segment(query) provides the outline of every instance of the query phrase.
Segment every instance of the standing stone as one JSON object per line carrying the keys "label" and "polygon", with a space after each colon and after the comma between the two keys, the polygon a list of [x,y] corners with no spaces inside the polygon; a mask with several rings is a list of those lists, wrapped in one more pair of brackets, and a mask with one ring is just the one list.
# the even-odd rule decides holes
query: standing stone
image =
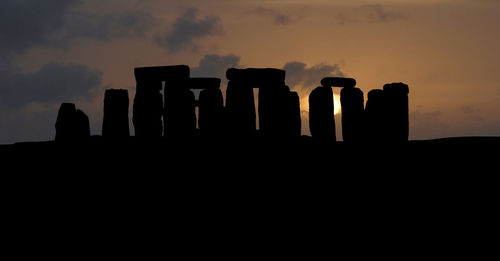
{"label": "standing stone", "polygon": [[286,107],[285,113],[288,124],[287,125],[287,130],[289,130],[291,136],[297,138],[301,136],[301,123],[300,100],[299,96],[297,92],[289,92],[288,97],[288,104]]}
{"label": "standing stone", "polygon": [[362,124],[363,120],[364,103],[362,90],[355,88],[356,80],[352,78],[338,77],[326,77],[321,80],[321,84],[326,87],[342,87],[341,93],[342,121],[342,134],[344,142],[360,142],[362,137],[361,133],[363,128]]}
{"label": "standing stone", "polygon": [[[227,70],[226,75],[230,81],[227,93],[227,107],[230,114],[232,114],[232,99],[238,96],[233,94],[234,89],[233,84],[237,85],[248,90],[240,90],[247,97],[253,96],[253,88],[259,88],[259,99],[258,103],[259,123],[260,132],[265,136],[274,138],[286,135],[286,115],[285,111],[289,102],[289,90],[285,85],[285,79],[286,71],[273,68],[257,68],[237,69],[231,68]],[[254,104],[250,110],[250,104],[245,102],[245,106],[248,106],[246,111],[252,111],[255,116]],[[249,100],[250,98],[239,97],[243,99]],[[247,116],[250,117],[250,112]],[[252,104],[254,102],[252,97]]]}
{"label": "standing stone", "polygon": [[165,86],[164,96],[165,102],[165,109],[164,120],[165,126],[164,135],[170,137],[180,137],[178,136],[188,137],[193,135],[196,129],[195,95],[188,87],[188,81],[174,81],[172,82],[167,82]]}
{"label": "standing stone", "polygon": [[289,108],[290,91],[284,84],[285,83],[278,83],[260,86],[259,91],[259,101],[258,105],[259,117],[259,127],[262,135],[275,138],[282,136],[286,136],[286,127],[289,127],[288,119],[285,110]]}
{"label": "standing stone", "polygon": [[273,138],[288,137],[290,132],[289,124],[286,110],[289,108],[290,90],[285,84],[286,71],[273,68],[250,68],[245,70],[249,73],[248,77],[259,90],[259,99],[258,103],[259,119],[259,127],[262,135]]}
{"label": "standing stone", "polygon": [[103,120],[102,133],[103,137],[110,138],[125,138],[130,136],[129,125],[128,110],[129,112],[129,102],[128,91],[123,89],[109,89],[105,91],[104,106],[104,113]]}
{"label": "standing stone", "polygon": [[62,103],[59,109],[55,126],[56,130],[56,134],[55,139],[57,141],[68,141],[74,139],[74,135],[76,126],[75,121],[76,108],[75,104],[71,103]]}
{"label": "standing stone", "polygon": [[372,142],[385,142],[387,139],[387,109],[385,99],[385,94],[383,90],[375,89],[368,92],[368,97],[366,105],[365,113],[366,123],[366,134],[367,141]]}
{"label": "standing stone", "polygon": [[[276,139],[291,139],[299,137],[301,132],[300,105],[298,94],[295,92],[291,92],[288,86],[282,86],[284,87],[269,89],[263,86],[259,90],[259,115],[261,130],[264,136]],[[262,99],[267,102],[261,102]]]}
{"label": "standing stone", "polygon": [[221,80],[220,78],[210,77],[193,77],[195,78],[190,78],[189,81],[188,88],[191,89],[220,89]]}
{"label": "standing stone", "polygon": [[311,136],[315,139],[322,142],[336,142],[335,124],[334,115],[334,110],[333,93],[331,87],[325,87],[321,86],[314,89],[311,93],[309,97],[309,120]]}
{"label": "standing stone", "polygon": [[353,88],[345,87],[341,90],[340,94],[342,122],[342,134],[344,142],[363,142],[363,133],[364,125],[363,127],[364,117],[364,103],[363,92],[358,88]]}
{"label": "standing stone", "polygon": [[86,139],[90,137],[90,129],[89,120],[83,111],[77,110],[75,104],[71,103],[62,103],[59,110],[55,126],[56,132],[55,140],[58,141],[68,142],[69,141],[80,141]]}
{"label": "standing stone", "polygon": [[199,108],[198,117],[198,123],[200,131],[203,135],[216,136],[222,136],[223,126],[224,103],[222,93],[220,89],[221,79],[212,77],[196,77],[194,78],[190,78],[189,83],[189,89],[201,89],[197,103]]}
{"label": "standing stone", "polygon": [[148,138],[148,139],[161,137],[163,128],[162,123],[163,102],[163,98],[160,92],[163,83],[155,81],[150,82],[146,81],[137,83],[136,94],[134,99],[133,112],[133,122],[135,130],[135,135],[140,138]]}
{"label": "standing stone", "polygon": [[203,134],[214,135],[221,135],[223,124],[223,112],[224,108],[223,103],[223,97],[222,93],[220,89],[209,88],[201,91],[199,98],[199,117],[198,121],[200,130]]}
{"label": "standing stone", "polygon": [[387,129],[387,135],[388,141],[393,142],[404,142],[408,141],[409,133],[409,124],[408,97],[409,89],[407,84],[401,83],[390,83],[392,84],[387,84],[383,87],[387,109],[386,111]]}
{"label": "standing stone", "polygon": [[75,138],[78,140],[82,140],[86,139],[90,137],[90,124],[88,116],[82,111],[82,110],[78,109],[75,112]]}
{"label": "standing stone", "polygon": [[321,80],[321,85],[325,87],[335,87],[350,88],[354,88],[356,85],[356,80],[352,78],[338,77],[326,77]]}
{"label": "standing stone", "polygon": [[226,93],[226,109],[228,130],[230,135],[243,136],[254,135],[256,130],[256,117],[253,88],[244,81],[234,80],[230,80],[228,83]]}
{"label": "standing stone", "polygon": [[[161,138],[163,131],[162,117],[168,110],[163,110],[163,97],[161,93],[164,80],[169,87],[165,92],[175,89],[186,82],[189,78],[190,68],[185,65],[174,65],[172,66],[145,67],[135,68],[134,72],[137,83],[137,88],[133,108],[133,120],[136,136],[142,138]],[[185,92],[180,94],[187,98],[191,93]],[[174,97],[165,98],[167,101]],[[173,124],[169,127],[176,128]],[[167,123],[171,120],[165,119]],[[174,117],[173,122],[177,122]]]}

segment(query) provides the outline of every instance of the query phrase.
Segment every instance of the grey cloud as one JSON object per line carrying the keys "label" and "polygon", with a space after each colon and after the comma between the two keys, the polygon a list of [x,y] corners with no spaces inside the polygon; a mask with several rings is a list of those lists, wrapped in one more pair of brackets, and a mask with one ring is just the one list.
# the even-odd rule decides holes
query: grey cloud
{"label": "grey cloud", "polygon": [[483,122],[485,121],[480,112],[481,111],[477,106],[473,105],[464,105],[459,108],[460,111],[465,114],[472,119],[477,122]]}
{"label": "grey cloud", "polygon": [[54,138],[55,128],[54,126],[57,115],[58,108],[54,107],[46,108],[35,111],[27,112],[22,110],[10,111],[0,111],[0,127],[2,131],[0,133],[0,144],[10,144],[15,142],[36,141],[52,140]]}
{"label": "grey cloud", "polygon": [[291,17],[291,16],[280,12],[273,9],[261,7],[259,7],[250,11],[249,14],[260,16],[262,17],[271,19],[275,24],[282,25],[287,25],[291,24],[296,21],[296,19]]}
{"label": "grey cloud", "polygon": [[[286,72],[286,83],[292,90],[297,92],[302,99],[309,95],[313,88],[319,85],[322,78],[330,76],[337,76],[341,77],[345,76],[338,64],[331,65],[322,63],[308,67],[305,63],[297,61],[293,61],[285,64],[283,68]],[[309,113],[307,110],[307,104],[305,104],[301,101],[302,134],[310,135],[308,121],[309,123]],[[336,117],[336,122],[337,126],[340,126],[339,117]],[[337,128],[337,133],[338,137],[341,137],[340,128]]]}
{"label": "grey cloud", "polygon": [[341,25],[345,25],[363,23],[386,23],[399,21],[408,19],[408,16],[403,12],[393,10],[389,10],[385,5],[377,4],[371,4],[369,5],[365,5],[354,8],[349,8],[332,14],[334,20],[337,24]]}
{"label": "grey cloud", "polygon": [[61,64],[52,62],[42,66],[37,72],[25,73],[18,69],[10,68],[0,70],[0,123],[2,131],[0,133],[0,143],[11,143],[17,141],[49,140],[53,138],[54,124],[57,113],[57,105],[62,102],[90,102],[98,90],[105,89],[102,85],[102,72],[94,70],[84,65],[74,64]]}
{"label": "grey cloud", "polygon": [[144,32],[154,25],[155,21],[151,15],[145,12],[137,11],[132,12],[96,14],[79,11],[77,7],[81,5],[83,1],[79,0],[1,0],[0,5],[0,58],[5,61],[9,61],[33,47],[64,47],[81,38],[89,38],[101,40],[108,40],[118,37],[144,37]]}
{"label": "grey cloud", "polygon": [[62,64],[51,62],[42,66],[40,70],[32,73],[25,73],[20,69],[14,67],[12,62],[18,56],[35,47],[63,47],[78,39],[85,37],[101,40],[109,40],[113,38],[130,36],[137,37],[144,36],[144,32],[154,23],[154,19],[147,13],[139,12],[95,14],[79,12],[76,8],[81,5],[83,1],[77,0],[2,0],[0,4],[0,58],[2,62],[0,66],[0,109],[11,112],[22,109],[31,103],[52,104],[68,101],[91,99],[93,94],[92,90],[100,86],[102,82],[102,72],[91,69],[84,65],[72,64]]}
{"label": "grey cloud", "polygon": [[353,17],[353,16],[346,13],[339,13],[335,15],[334,16],[335,22],[340,25],[343,25],[355,23],[357,22],[356,18]]}
{"label": "grey cloud", "polygon": [[[212,54],[206,55],[200,60],[198,67],[191,68],[191,77],[216,77],[221,79],[221,88],[224,96],[228,80],[226,77],[226,72],[228,68],[236,68],[240,67],[239,60],[240,62],[240,57],[236,55],[232,54],[226,55],[221,55]],[[200,90],[194,90],[195,95],[199,95]]]}
{"label": "grey cloud", "polygon": [[170,52],[177,52],[186,49],[196,49],[196,46],[193,40],[213,35],[218,35],[222,33],[222,25],[219,17],[213,15],[202,18],[198,17],[199,10],[195,8],[190,8],[176,20],[171,31],[167,32],[165,36],[156,35],[156,43]]}
{"label": "grey cloud", "polygon": [[[344,74],[341,70],[338,64],[330,65],[321,63],[308,67],[304,62],[293,61],[285,64],[283,68],[286,72],[286,83],[292,88],[297,88],[300,86],[305,88],[318,85],[323,77],[332,76],[344,76]],[[225,81],[226,78],[225,73],[228,68],[237,68],[241,67],[240,61],[241,57],[233,54],[223,55],[209,54],[211,55],[205,55],[200,61],[198,67],[191,68],[191,75],[195,77],[218,77]]]}
{"label": "grey cloud", "polygon": [[197,77],[218,77],[225,81],[226,78],[225,73],[228,68],[235,68],[240,67],[239,63],[240,57],[233,54],[223,56],[214,54],[209,55],[205,55],[200,61],[198,67],[190,69],[192,76]]}
{"label": "grey cloud", "polygon": [[410,120],[410,139],[424,139],[439,138],[443,137],[452,136],[453,130],[449,125],[445,124],[442,120],[443,112],[439,110],[429,111],[423,111],[419,109],[415,111],[411,111],[409,116]]}
{"label": "grey cloud", "polygon": [[[500,132],[500,121],[496,120],[492,121],[481,117],[479,108],[473,105],[466,105],[454,110],[446,112],[439,110],[426,111],[420,106],[414,111],[410,111],[410,139],[431,139],[447,137],[470,136],[497,136]],[[448,121],[446,120],[451,117],[457,117],[462,120],[458,122]],[[470,122],[466,124],[466,119],[462,118],[464,114],[468,117]]]}
{"label": "grey cloud", "polygon": [[140,11],[135,12],[113,13],[102,15],[89,14],[81,13],[77,13],[67,17],[67,22],[64,27],[64,30],[59,37],[58,41],[65,43],[77,38],[84,37],[107,41],[116,38],[131,37],[144,38],[146,32],[156,24],[155,20],[149,13]]}
{"label": "grey cloud", "polygon": [[400,20],[406,20],[407,16],[401,13],[387,10],[383,5],[379,4],[374,4],[372,5],[367,5],[363,7],[363,8],[367,10],[368,14],[368,18],[373,21],[386,22],[390,22]]}
{"label": "grey cloud", "polygon": [[471,114],[476,113],[480,111],[476,106],[472,105],[464,105],[459,108],[459,110],[466,114]]}
{"label": "grey cloud", "polygon": [[416,110],[418,111],[412,111],[411,114],[411,121],[417,125],[421,124],[422,125],[428,125],[428,124],[432,125],[441,122],[442,112],[438,110],[427,112],[423,112],[420,110]]}
{"label": "grey cloud", "polygon": [[82,2],[79,0],[46,0],[42,1],[36,0],[4,0],[0,2],[0,58],[5,59],[23,52],[35,45],[43,45],[52,42],[51,35],[61,29],[64,24],[64,15],[71,9]]}
{"label": "grey cloud", "polygon": [[61,102],[79,100],[90,100],[93,96],[92,90],[101,86],[102,82],[102,72],[89,68],[85,65],[73,64],[61,64],[52,62],[43,66],[40,70],[33,73],[26,73],[16,70],[9,70],[0,71],[0,78],[2,81],[0,88],[0,106],[2,110],[13,110],[22,108],[32,103],[52,104],[56,104]]}
{"label": "grey cloud", "polygon": [[292,89],[297,88],[300,86],[304,89],[310,89],[310,88],[320,84],[321,78],[329,76],[344,76],[344,74],[340,68],[338,64],[330,65],[321,63],[308,68],[306,64],[302,62],[294,61],[286,63],[283,69],[286,70],[286,79],[287,83]]}

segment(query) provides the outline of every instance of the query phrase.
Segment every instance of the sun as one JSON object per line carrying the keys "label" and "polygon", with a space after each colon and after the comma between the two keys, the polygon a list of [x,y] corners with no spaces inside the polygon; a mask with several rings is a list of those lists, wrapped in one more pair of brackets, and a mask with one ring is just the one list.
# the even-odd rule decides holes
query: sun
{"label": "sun", "polygon": [[[334,100],[333,98],[334,104],[334,115],[341,113],[341,106],[340,99],[339,95],[334,94]],[[300,100],[301,107],[303,112],[309,112],[309,105],[308,98],[309,97],[305,96]]]}
{"label": "sun", "polygon": [[341,112],[341,108],[340,97],[338,95],[334,95],[334,115],[336,115],[340,113]]}

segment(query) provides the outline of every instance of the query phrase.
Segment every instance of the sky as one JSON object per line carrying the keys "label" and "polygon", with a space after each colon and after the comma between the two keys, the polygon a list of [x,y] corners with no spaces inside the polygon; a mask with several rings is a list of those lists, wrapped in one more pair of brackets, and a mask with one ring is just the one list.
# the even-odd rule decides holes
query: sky
{"label": "sky", "polygon": [[[308,114],[307,97],[312,89],[320,85],[321,78],[328,76],[354,77],[365,96],[370,90],[382,88],[385,83],[403,82],[409,85],[410,139],[427,139],[457,136],[500,136],[500,57],[500,0],[204,0],[0,0],[0,144],[28,141],[50,140],[54,138],[57,110],[62,102],[73,102],[89,116],[93,135],[101,135],[104,91],[109,88],[128,89],[131,106],[135,91],[134,67],[183,64],[191,66],[191,76],[221,77],[225,88],[225,72],[227,68],[270,67],[287,69],[286,84],[300,95],[303,127],[303,134],[308,134]],[[336,117],[339,134],[340,117],[339,113]]]}

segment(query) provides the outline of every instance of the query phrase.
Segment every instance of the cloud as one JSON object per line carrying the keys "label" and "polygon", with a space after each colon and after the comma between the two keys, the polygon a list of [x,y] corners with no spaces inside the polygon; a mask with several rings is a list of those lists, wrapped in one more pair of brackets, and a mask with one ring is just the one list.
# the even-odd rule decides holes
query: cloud
{"label": "cloud", "polygon": [[32,103],[51,104],[57,104],[63,102],[70,102],[76,100],[90,100],[93,96],[92,90],[102,86],[102,72],[90,68],[84,65],[76,64],[63,64],[51,62],[41,67],[38,71],[31,73],[27,73],[17,70],[6,70],[0,71],[0,79],[2,79],[2,84],[0,88],[0,109],[5,110],[11,110],[20,109]]}
{"label": "cloud", "polygon": [[240,67],[239,60],[240,62],[240,57],[236,55],[232,54],[226,55],[224,56],[213,54],[209,55],[205,55],[200,61],[198,67],[191,69],[191,75],[195,77],[218,77],[225,81],[226,77],[226,70],[229,68],[236,68]]}
{"label": "cloud", "polygon": [[140,11],[97,14],[77,10],[84,1],[78,0],[1,0],[0,5],[0,58],[4,61],[10,61],[19,55],[34,47],[64,47],[73,42],[82,38],[88,38],[100,40],[108,40],[120,37],[144,37],[144,33],[156,22],[149,13]]}
{"label": "cloud", "polygon": [[248,12],[248,14],[255,15],[262,17],[271,19],[275,24],[280,25],[289,25],[295,22],[297,19],[293,18],[289,15],[281,13],[273,9],[261,7],[258,7]]}
{"label": "cloud", "polygon": [[60,42],[66,42],[83,37],[105,41],[118,38],[131,37],[144,38],[147,31],[154,26],[156,22],[153,16],[147,12],[135,11],[134,12],[112,13],[101,15],[82,13],[76,13],[67,17],[66,23],[60,36],[58,37]]}
{"label": "cloud", "polygon": [[50,140],[54,139],[55,129],[55,122],[57,117],[58,107],[56,106],[50,106],[42,109],[26,111],[27,110],[5,111],[0,111],[0,129],[2,130],[0,133],[0,144],[11,144],[15,142],[38,141]]}
{"label": "cloud", "polygon": [[439,110],[429,111],[423,111],[419,109],[415,111],[411,111],[409,115],[410,123],[410,139],[426,139],[439,138],[443,137],[452,136],[453,130],[450,126],[442,121],[443,112]]}
{"label": "cloud", "polygon": [[477,122],[484,122],[485,120],[481,115],[481,111],[479,107],[475,105],[465,105],[458,108],[463,113],[469,117],[473,120]]}
{"label": "cloud", "polygon": [[[330,65],[322,63],[308,67],[305,63],[297,61],[293,61],[285,64],[282,69],[286,71],[286,83],[293,89],[301,88],[305,89],[319,85],[322,78],[329,76],[345,76],[338,64]],[[242,68],[240,61],[241,57],[234,54],[223,55],[211,54],[209,55],[205,55],[200,61],[198,67],[191,68],[191,75],[194,77],[219,77],[224,81],[226,78],[226,72],[228,68]]]}
{"label": "cloud", "polygon": [[81,0],[46,0],[42,1],[34,0],[2,0],[0,3],[0,58],[5,59],[25,51],[35,45],[43,45],[52,42],[51,35],[62,28],[64,24],[64,16],[68,11],[81,3]]}
{"label": "cloud", "polygon": [[53,125],[56,118],[58,105],[63,102],[87,102],[92,100],[98,92],[103,90],[102,81],[102,72],[90,68],[84,65],[76,64],[65,64],[50,62],[41,67],[38,71],[27,73],[17,68],[9,67],[5,69],[0,69],[0,77],[1,81],[0,90],[0,127],[2,131],[0,135],[0,143],[11,143],[15,141],[23,141],[46,140],[53,138],[54,127]]}
{"label": "cloud", "polygon": [[329,76],[339,76],[341,77],[345,75],[337,64],[331,65],[321,63],[308,68],[305,63],[296,61],[292,61],[285,64],[283,68],[286,72],[286,81],[292,90],[301,87],[308,90],[320,84],[321,78]]}
{"label": "cloud", "polygon": [[406,20],[407,16],[401,13],[400,13],[393,11],[388,11],[383,5],[379,4],[375,4],[371,5],[366,5],[363,7],[367,12],[368,14],[368,18],[373,21],[384,22],[391,22],[401,20]]}
{"label": "cloud", "polygon": [[194,44],[194,40],[213,35],[218,35],[222,33],[222,25],[218,16],[207,16],[203,18],[199,18],[198,15],[199,11],[195,8],[190,8],[176,20],[171,31],[167,32],[165,36],[156,35],[156,43],[170,52],[176,52],[187,49],[195,49],[198,47]]}
{"label": "cloud", "polygon": [[[307,68],[307,64],[299,61],[293,61],[285,64],[283,68],[286,72],[286,82],[292,91],[296,91],[300,98],[302,129],[302,135],[310,135],[309,126],[309,108],[308,99],[309,95],[314,88],[320,85],[320,82],[323,77],[334,76],[344,77],[345,75],[338,64],[331,65],[322,63],[317,64]],[[340,128],[337,128],[337,136],[341,138],[340,132]],[[341,126],[339,122],[336,122],[337,126]],[[337,116],[336,121],[339,119]]]}
{"label": "cloud", "polygon": [[392,10],[388,10],[385,5],[377,4],[368,4],[370,5],[365,5],[354,8],[349,8],[345,9],[340,12],[334,13],[332,15],[336,23],[340,25],[344,25],[362,23],[386,23],[395,22],[409,19],[405,13]]}

